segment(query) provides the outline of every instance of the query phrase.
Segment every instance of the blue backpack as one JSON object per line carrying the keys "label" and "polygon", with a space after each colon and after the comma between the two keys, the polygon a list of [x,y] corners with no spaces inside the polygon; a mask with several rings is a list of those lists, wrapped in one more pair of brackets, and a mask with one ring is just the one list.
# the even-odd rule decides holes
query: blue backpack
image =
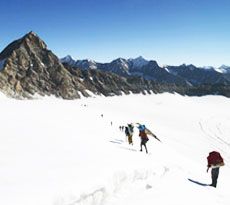
{"label": "blue backpack", "polygon": [[140,131],[144,131],[145,129],[145,125],[139,125],[138,128]]}

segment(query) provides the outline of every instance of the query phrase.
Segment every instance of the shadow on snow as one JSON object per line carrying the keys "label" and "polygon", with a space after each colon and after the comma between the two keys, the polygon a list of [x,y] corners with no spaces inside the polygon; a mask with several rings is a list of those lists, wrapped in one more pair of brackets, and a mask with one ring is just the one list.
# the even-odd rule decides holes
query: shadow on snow
{"label": "shadow on snow", "polygon": [[189,181],[202,186],[211,186],[208,184],[202,183],[189,178],[188,179]]}

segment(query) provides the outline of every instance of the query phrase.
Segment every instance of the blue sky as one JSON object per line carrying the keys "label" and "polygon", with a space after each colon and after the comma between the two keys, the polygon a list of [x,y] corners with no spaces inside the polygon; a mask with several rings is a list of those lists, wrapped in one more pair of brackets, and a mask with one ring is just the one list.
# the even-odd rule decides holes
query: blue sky
{"label": "blue sky", "polygon": [[60,57],[70,54],[76,59],[82,59],[89,58],[101,62],[108,62],[116,58],[121,57],[127,58],[132,57],[136,57],[141,55],[147,59],[154,59],[161,65],[165,64],[178,65],[183,63],[201,66],[207,65],[218,66],[225,64],[230,65],[230,0],[51,0],[1,0],[0,8],[0,18],[1,22],[0,37],[0,51],[12,41],[19,38],[33,29],[46,43],[53,52]]}

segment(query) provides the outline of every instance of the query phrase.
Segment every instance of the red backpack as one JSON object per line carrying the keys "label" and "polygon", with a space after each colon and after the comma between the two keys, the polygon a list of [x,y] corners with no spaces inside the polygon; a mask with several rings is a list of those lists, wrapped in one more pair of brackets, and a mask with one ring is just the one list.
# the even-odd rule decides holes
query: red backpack
{"label": "red backpack", "polygon": [[208,163],[208,167],[219,165],[219,166],[223,166],[224,164],[223,158],[222,157],[219,152],[215,151],[211,151],[213,152],[210,152],[208,158],[207,156]]}

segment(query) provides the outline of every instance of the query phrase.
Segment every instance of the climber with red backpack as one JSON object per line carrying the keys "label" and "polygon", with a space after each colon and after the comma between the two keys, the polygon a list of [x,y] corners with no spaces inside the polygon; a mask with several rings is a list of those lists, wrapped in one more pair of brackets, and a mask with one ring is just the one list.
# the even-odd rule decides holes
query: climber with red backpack
{"label": "climber with red backpack", "polygon": [[210,152],[208,157],[207,158],[208,163],[207,168],[207,173],[210,167],[211,169],[212,167],[211,173],[212,183],[209,185],[215,187],[217,186],[217,181],[219,174],[219,168],[222,166],[224,166],[224,161],[222,157],[219,152],[215,151],[211,151],[213,152]]}

